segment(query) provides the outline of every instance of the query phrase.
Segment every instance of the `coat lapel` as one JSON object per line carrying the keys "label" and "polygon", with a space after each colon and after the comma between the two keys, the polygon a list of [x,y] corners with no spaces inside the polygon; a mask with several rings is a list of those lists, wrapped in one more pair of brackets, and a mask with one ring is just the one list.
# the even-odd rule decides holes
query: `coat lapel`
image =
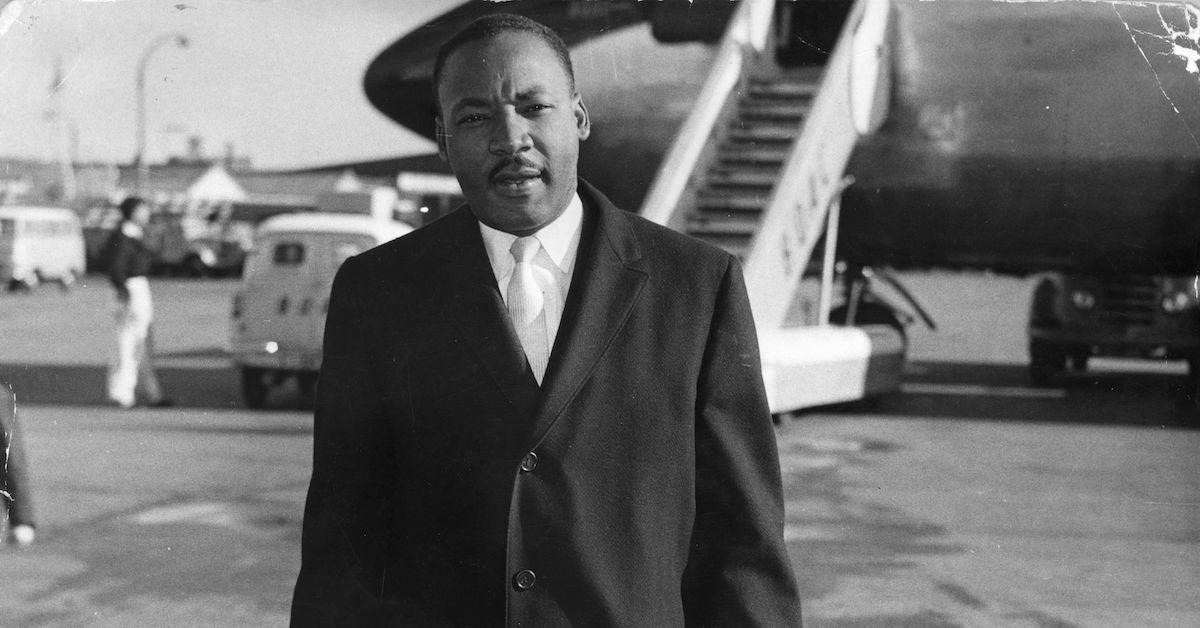
{"label": "coat lapel", "polygon": [[446,217],[449,236],[434,252],[442,261],[434,267],[439,269],[440,279],[431,289],[439,291],[445,290],[448,298],[431,300],[446,305],[440,316],[449,323],[453,333],[467,343],[509,401],[519,409],[532,407],[538,393],[536,384],[500,294],[474,217],[465,207]]}
{"label": "coat lapel", "polygon": [[639,266],[640,250],[623,211],[615,207],[601,194],[584,181],[580,181],[579,192],[587,210],[573,281],[564,310],[559,332],[551,355],[531,436],[534,444],[541,440],[597,366],[606,348],[625,324],[648,276]]}

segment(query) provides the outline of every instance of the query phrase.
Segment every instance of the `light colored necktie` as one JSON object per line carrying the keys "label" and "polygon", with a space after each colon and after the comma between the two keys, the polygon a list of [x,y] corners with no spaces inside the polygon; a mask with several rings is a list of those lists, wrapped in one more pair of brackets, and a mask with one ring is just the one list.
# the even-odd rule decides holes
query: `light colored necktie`
{"label": "light colored necktie", "polygon": [[540,241],[534,236],[524,236],[517,239],[510,248],[515,264],[507,289],[507,304],[511,319],[538,384],[542,382],[547,366],[550,351],[546,330],[544,295],[535,278],[533,260],[541,247]]}

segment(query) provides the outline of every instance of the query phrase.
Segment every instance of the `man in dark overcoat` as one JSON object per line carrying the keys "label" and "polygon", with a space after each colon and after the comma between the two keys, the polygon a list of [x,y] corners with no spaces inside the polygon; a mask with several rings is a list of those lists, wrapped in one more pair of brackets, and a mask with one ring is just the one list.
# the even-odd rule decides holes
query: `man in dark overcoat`
{"label": "man in dark overcoat", "polygon": [[294,626],[408,625],[413,626],[794,626],[800,623],[799,598],[785,547],[779,459],[761,376],[756,336],[739,263],[724,252],[620,210],[575,174],[579,145],[591,126],[563,42],[543,25],[517,16],[497,15],[476,21],[443,45],[434,70],[439,148],[461,184],[467,205],[424,228],[344,262],[332,287],[315,417],[314,467],[304,517],[301,569],[291,611]]}

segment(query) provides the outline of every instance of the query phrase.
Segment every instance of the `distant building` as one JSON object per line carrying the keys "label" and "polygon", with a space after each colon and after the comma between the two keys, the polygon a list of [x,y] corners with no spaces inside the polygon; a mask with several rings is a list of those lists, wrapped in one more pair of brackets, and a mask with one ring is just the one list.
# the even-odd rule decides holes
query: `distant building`
{"label": "distant building", "polygon": [[0,158],[0,204],[25,204],[59,206],[80,209],[98,202],[108,202],[117,186],[118,170],[113,164],[93,162],[76,163],[71,173],[65,173],[61,165],[56,162],[10,158]]}
{"label": "distant building", "polygon": [[392,187],[392,181],[386,177],[360,177],[350,169],[323,171],[244,171],[236,173],[236,179],[247,192],[247,201],[268,204],[315,205],[321,196],[332,192],[357,193],[380,187]]}
{"label": "distant building", "polygon": [[461,202],[461,192],[447,166],[435,154],[286,171],[250,170],[247,159],[235,159],[230,148],[223,159],[206,159],[194,141],[188,154],[143,167],[96,163],[78,163],[67,173],[59,163],[19,159],[0,159],[0,202],[70,206],[86,216],[92,208],[114,205],[133,193],[146,198],[161,213],[175,215],[189,238],[232,215],[263,218],[283,212],[320,210],[365,213],[398,219],[420,226],[446,213]]}
{"label": "distant building", "polygon": [[136,194],[146,199],[161,210],[186,215],[201,215],[227,203],[244,199],[247,193],[221,164],[179,163],[173,164],[144,166],[140,168],[129,166],[121,166],[118,190],[118,197]]}
{"label": "distant building", "polygon": [[415,226],[422,226],[448,213],[463,202],[461,190],[447,163],[435,153],[430,153],[312,168],[295,172],[297,173],[324,174],[335,172],[351,172],[364,179],[385,179],[398,192],[394,214],[397,218]]}

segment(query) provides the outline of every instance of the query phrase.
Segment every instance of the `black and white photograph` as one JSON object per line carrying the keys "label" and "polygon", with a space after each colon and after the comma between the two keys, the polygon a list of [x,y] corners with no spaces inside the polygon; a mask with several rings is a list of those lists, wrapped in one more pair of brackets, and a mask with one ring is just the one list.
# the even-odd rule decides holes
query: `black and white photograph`
{"label": "black and white photograph", "polygon": [[1200,0],[0,0],[0,627],[691,626],[849,628],[1200,627]]}

